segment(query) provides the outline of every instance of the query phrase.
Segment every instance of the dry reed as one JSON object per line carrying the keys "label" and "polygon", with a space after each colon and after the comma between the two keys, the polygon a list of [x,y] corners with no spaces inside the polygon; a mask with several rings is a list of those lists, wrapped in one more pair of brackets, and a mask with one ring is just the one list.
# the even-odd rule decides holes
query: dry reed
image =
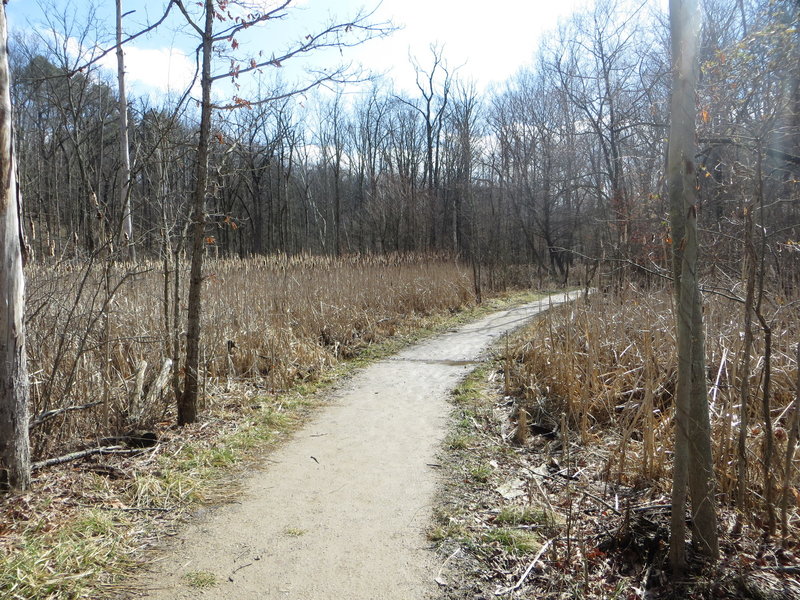
{"label": "dry reed", "polygon": [[[281,390],[299,381],[313,380],[340,358],[354,356],[372,343],[409,328],[424,315],[453,312],[473,301],[469,272],[451,260],[428,257],[399,256],[330,258],[281,256],[244,260],[220,260],[207,263],[203,300],[201,362],[208,400],[232,380],[248,379],[262,390]],[[172,393],[160,393],[137,414],[131,415],[131,396],[137,392],[137,371],[146,360],[148,381],[172,354],[173,307],[165,300],[165,278],[161,262],[131,266],[103,264],[31,266],[27,271],[29,301],[27,323],[32,415],[40,417],[65,408],[95,404],[85,409],[59,413],[32,430],[36,457],[51,455],[84,440],[112,434],[128,427],[172,419]],[[186,305],[180,302],[178,328],[184,327]],[[186,289],[186,265],[181,265],[180,293]]]}
{"label": "dry reed", "polygon": [[[643,484],[668,490],[671,464],[673,404],[676,364],[671,297],[667,291],[647,291],[630,288],[618,296],[599,294],[553,311],[534,323],[522,337],[523,342],[513,351],[512,386],[535,421],[557,430],[563,414],[584,443],[602,440],[607,448],[606,479],[630,485]],[[751,372],[744,374],[737,372],[743,342],[742,305],[719,296],[707,296],[704,317],[705,322],[707,375],[718,491],[722,502],[733,501],[735,495],[737,455],[736,446],[739,433],[739,388],[742,376],[750,377],[751,387],[747,441],[749,464],[747,485],[751,504],[747,509],[752,522],[757,522],[765,513],[762,448],[765,428],[761,414],[764,355],[764,337],[758,328],[754,329],[755,343]],[[800,318],[797,305],[775,298],[770,308],[773,334],[770,412],[775,449],[769,471],[775,474],[772,484],[779,488],[787,481],[788,489],[776,489],[774,498],[781,498],[784,492],[791,497],[788,531],[796,534],[800,518],[797,511],[800,488],[797,458],[786,461],[793,401],[796,397],[797,365],[795,351]]]}

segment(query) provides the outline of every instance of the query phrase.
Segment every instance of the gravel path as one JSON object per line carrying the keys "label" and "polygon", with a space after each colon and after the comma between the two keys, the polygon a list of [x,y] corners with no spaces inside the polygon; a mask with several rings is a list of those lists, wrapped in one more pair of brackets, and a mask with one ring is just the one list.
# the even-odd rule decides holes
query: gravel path
{"label": "gravel path", "polygon": [[[240,501],[209,512],[205,517],[186,528],[154,568],[147,583],[150,600],[209,599],[242,600],[290,599],[295,600],[418,600],[433,597],[438,564],[424,536],[437,483],[435,465],[437,452],[447,430],[448,394],[469,371],[494,339],[523,324],[537,313],[570,297],[561,293],[539,302],[494,314],[456,330],[411,347],[392,357],[367,367],[335,391],[330,405],[316,413],[293,440],[269,456],[269,465],[243,485]],[[186,573],[213,572],[217,584],[207,588],[189,585]]]}

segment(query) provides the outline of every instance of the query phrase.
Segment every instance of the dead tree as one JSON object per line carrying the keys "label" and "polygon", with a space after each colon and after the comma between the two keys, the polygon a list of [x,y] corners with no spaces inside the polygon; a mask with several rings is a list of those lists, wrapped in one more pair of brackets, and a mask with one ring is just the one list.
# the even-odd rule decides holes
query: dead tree
{"label": "dead tree", "polygon": [[24,314],[24,281],[21,238],[20,203],[12,138],[12,120],[9,69],[7,50],[7,30],[4,0],[0,13],[0,301],[0,419],[0,464],[11,488],[23,490],[30,486],[30,456],[28,426],[28,381],[26,364]]}

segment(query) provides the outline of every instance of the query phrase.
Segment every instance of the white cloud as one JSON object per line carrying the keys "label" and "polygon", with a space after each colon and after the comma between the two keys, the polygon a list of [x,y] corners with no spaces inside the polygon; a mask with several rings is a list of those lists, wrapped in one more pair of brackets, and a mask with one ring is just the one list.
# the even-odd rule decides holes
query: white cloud
{"label": "white cloud", "polygon": [[[137,87],[141,86],[167,93],[183,93],[192,82],[195,70],[195,62],[194,57],[188,55],[178,48],[140,48],[129,44],[124,46],[125,50],[125,70],[127,86],[131,92],[136,93]],[[117,70],[117,55],[113,51],[104,56],[99,65],[115,74]]]}
{"label": "white cloud", "polygon": [[532,59],[542,32],[556,26],[559,17],[564,16],[581,4],[583,0],[532,1],[500,0],[489,4],[470,0],[382,0],[377,18],[389,18],[404,28],[385,39],[372,42],[357,50],[357,55],[366,66],[380,71],[388,66],[392,69],[391,77],[397,89],[416,94],[415,76],[408,59],[409,54],[415,57],[423,69],[429,68],[431,62],[430,43],[443,44],[445,60],[451,69],[458,67],[460,76],[468,79],[472,78],[481,86],[494,81],[503,81]]}
{"label": "white cloud", "polygon": [[[187,55],[182,49],[169,47],[155,48],[143,48],[130,44],[124,44],[126,80],[129,93],[135,94],[139,92],[150,93],[183,93],[193,81],[196,65],[194,56]],[[74,37],[65,38],[63,34],[51,29],[41,29],[42,39],[54,39],[54,47],[63,47],[66,51],[68,61],[73,65],[79,66],[93,59],[105,49],[99,45],[90,46],[82,44]],[[116,77],[117,69],[116,51],[112,50],[101,57],[97,63],[100,69],[112,77]]]}
{"label": "white cloud", "polygon": [[[192,82],[196,67],[195,58],[176,48],[145,49],[129,45],[125,47],[125,64],[128,86],[134,93],[138,84],[169,93],[174,92],[183,93]],[[116,72],[116,55],[112,53],[103,58],[103,66]]]}

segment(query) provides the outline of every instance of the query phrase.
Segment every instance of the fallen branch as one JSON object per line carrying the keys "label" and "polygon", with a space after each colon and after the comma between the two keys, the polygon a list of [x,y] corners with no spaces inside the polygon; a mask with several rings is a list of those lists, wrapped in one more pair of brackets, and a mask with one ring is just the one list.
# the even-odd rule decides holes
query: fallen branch
{"label": "fallen branch", "polygon": [[495,592],[495,596],[501,596],[513,592],[521,587],[538,561],[553,541],[553,538],[545,542],[539,550],[534,558],[516,584],[508,588],[500,589]]}
{"label": "fallen branch", "polygon": [[100,400],[77,406],[71,406],[45,411],[36,416],[29,425],[29,430],[41,425],[42,424],[59,415],[67,412],[87,409],[104,403]]}
{"label": "fallen branch", "polygon": [[125,448],[121,446],[106,446],[104,447],[97,447],[71,453],[58,457],[56,457],[33,463],[30,468],[35,471],[40,469],[65,463],[80,459],[95,454],[136,454],[144,451],[140,448]]}

